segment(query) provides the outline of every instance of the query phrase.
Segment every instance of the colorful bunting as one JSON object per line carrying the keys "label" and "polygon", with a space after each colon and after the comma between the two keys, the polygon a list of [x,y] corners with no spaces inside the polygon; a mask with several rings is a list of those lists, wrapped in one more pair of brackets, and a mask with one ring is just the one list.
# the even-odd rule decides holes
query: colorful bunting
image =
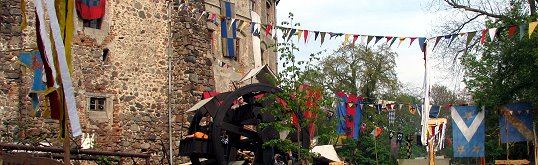
{"label": "colorful bunting", "polygon": [[404,37],[400,37],[400,41],[398,45],[398,49],[399,47],[399,46],[403,43],[406,38]]}
{"label": "colorful bunting", "polygon": [[321,45],[323,45],[324,39],[325,38],[326,32],[321,32]]}
{"label": "colorful bunting", "polygon": [[517,28],[517,26],[513,25],[514,26],[510,26],[509,29],[509,37],[511,40]]}
{"label": "colorful bunting", "polygon": [[289,41],[293,35],[295,35],[297,29],[291,29],[287,38],[287,41]]}
{"label": "colorful bunting", "polygon": [[466,46],[466,50],[467,48],[475,35],[476,35],[476,31],[474,32],[469,32],[467,35]]}
{"label": "colorful bunting", "polygon": [[350,35],[351,34],[345,34],[344,36],[344,40],[342,44],[343,46],[347,45]]}
{"label": "colorful bunting", "polygon": [[451,38],[450,36],[450,40],[448,46],[449,48],[450,46],[454,39],[455,40],[456,39],[458,35],[456,34],[452,34]]}
{"label": "colorful bunting", "polygon": [[420,37],[419,40],[419,45],[422,52],[426,51],[425,50],[426,38],[424,37]]}
{"label": "colorful bunting", "polygon": [[411,37],[410,40],[411,38],[410,43],[409,47],[410,47],[417,37]]}
{"label": "colorful bunting", "polygon": [[368,40],[367,38],[366,46],[367,45],[370,43],[374,36],[367,36]]}
{"label": "colorful bunting", "polygon": [[529,25],[528,33],[529,37],[530,38],[533,33],[535,29],[538,24],[538,22],[536,21],[532,22],[530,22]]}
{"label": "colorful bunting", "polygon": [[306,44],[307,40],[309,30],[308,32],[308,30],[304,30],[304,41]]}
{"label": "colorful bunting", "polygon": [[315,37],[314,41],[315,40],[316,41],[318,37],[319,33],[319,31],[314,31]]}
{"label": "colorful bunting", "polygon": [[371,46],[375,46],[376,43],[384,37],[382,36],[375,36],[376,39],[373,45]]}
{"label": "colorful bunting", "polygon": [[495,37],[496,37],[497,29],[498,28],[490,28],[488,31],[490,37],[490,41],[493,42]]}
{"label": "colorful bunting", "polygon": [[391,42],[390,43],[389,47],[391,47],[393,44],[398,38],[399,37],[393,37]]}
{"label": "colorful bunting", "polygon": [[482,36],[481,34],[481,41],[480,39],[481,44],[484,44],[486,35],[488,31],[489,30],[485,29],[481,31]]}
{"label": "colorful bunting", "polygon": [[359,35],[353,35],[353,39],[352,44],[354,47],[356,40],[357,40]]}
{"label": "colorful bunting", "polygon": [[520,40],[523,39],[523,38],[525,34],[523,33],[527,27],[527,24],[523,24],[519,25],[519,38]]}
{"label": "colorful bunting", "polygon": [[247,27],[248,22],[241,20],[242,23],[241,24],[239,28],[239,30],[241,30],[242,32],[242,30],[246,25]]}
{"label": "colorful bunting", "polygon": [[267,37],[270,32],[272,29],[272,24],[271,24],[267,26],[266,29],[265,36]]}
{"label": "colorful bunting", "polygon": [[304,30],[298,30],[297,34],[298,38],[297,36],[298,40],[299,43],[301,38],[302,37],[303,31]]}
{"label": "colorful bunting", "polygon": [[433,49],[431,50],[435,50],[435,48],[439,42],[442,37],[443,36],[440,36],[436,37],[435,43]]}

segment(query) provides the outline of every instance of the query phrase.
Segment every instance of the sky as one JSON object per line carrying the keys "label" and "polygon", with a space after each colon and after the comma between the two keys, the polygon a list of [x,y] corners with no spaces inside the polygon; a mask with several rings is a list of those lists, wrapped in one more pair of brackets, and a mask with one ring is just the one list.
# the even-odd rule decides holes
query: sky
{"label": "sky", "polygon": [[[277,7],[277,22],[289,21],[288,15],[290,11],[294,14],[294,18],[293,22],[298,22],[301,24],[296,28],[314,31],[321,31],[350,34],[359,34],[379,36],[431,37],[427,32],[432,30],[435,23],[439,21],[439,14],[429,11],[425,9],[428,4],[429,0],[407,0],[403,1],[387,0],[334,0],[330,1],[324,0],[281,0]],[[410,40],[406,39],[398,48],[398,40],[392,45],[392,50],[398,54],[396,61],[396,70],[399,80],[404,84],[421,87],[424,79],[423,54],[420,50],[417,38],[409,48]],[[299,59],[307,59],[309,55],[324,50],[328,50],[324,55],[330,54],[342,44],[344,37],[340,37],[337,39],[328,40],[328,34],[324,43],[320,46],[320,40],[314,41],[314,37],[310,37],[305,45],[303,37],[298,44],[300,51],[295,53]],[[443,84],[450,85],[440,77],[441,74],[439,70],[431,69],[431,79],[432,83]],[[290,40],[297,44],[297,38],[295,37]],[[376,46],[387,40],[383,39],[378,42]],[[360,36],[356,43],[361,42]],[[373,45],[373,41],[369,44]]]}

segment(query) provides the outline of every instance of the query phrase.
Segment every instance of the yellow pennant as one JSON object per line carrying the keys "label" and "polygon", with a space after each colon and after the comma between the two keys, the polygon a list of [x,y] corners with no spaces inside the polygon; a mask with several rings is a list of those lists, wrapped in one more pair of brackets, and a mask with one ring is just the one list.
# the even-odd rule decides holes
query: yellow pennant
{"label": "yellow pennant", "polygon": [[345,46],[348,42],[348,40],[351,35],[349,34],[345,34],[344,36],[344,40],[343,45]]}
{"label": "yellow pennant", "polygon": [[324,37],[325,39],[326,32],[321,32],[321,46],[324,42]]}
{"label": "yellow pennant", "polygon": [[404,37],[400,37],[399,39],[400,41],[397,48],[399,48],[400,45],[404,42],[406,38]]}
{"label": "yellow pennant", "polygon": [[239,30],[243,31],[241,30],[249,23],[246,21],[244,21],[241,25],[239,29]]}
{"label": "yellow pennant", "polygon": [[530,38],[535,29],[538,24],[538,22],[536,21],[532,22],[530,22],[529,25],[528,33],[529,37]]}
{"label": "yellow pennant", "polygon": [[297,34],[298,38],[298,42],[299,44],[303,31],[303,30],[298,30]]}

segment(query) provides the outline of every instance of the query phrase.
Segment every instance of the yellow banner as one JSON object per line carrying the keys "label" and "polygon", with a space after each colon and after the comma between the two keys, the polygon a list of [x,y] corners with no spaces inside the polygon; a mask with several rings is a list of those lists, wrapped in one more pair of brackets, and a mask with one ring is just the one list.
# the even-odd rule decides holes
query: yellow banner
{"label": "yellow banner", "polygon": [[538,24],[538,22],[536,21],[532,22],[530,22],[529,25],[528,33],[529,37],[530,38],[535,29]]}

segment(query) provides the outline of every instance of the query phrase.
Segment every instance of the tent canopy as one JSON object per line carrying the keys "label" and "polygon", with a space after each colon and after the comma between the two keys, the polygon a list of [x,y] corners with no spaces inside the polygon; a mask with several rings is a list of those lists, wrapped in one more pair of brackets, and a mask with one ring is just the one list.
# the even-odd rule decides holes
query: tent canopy
{"label": "tent canopy", "polygon": [[[251,69],[240,81],[239,79],[239,83],[256,83],[256,82],[273,85],[274,84],[272,79],[276,79],[276,76],[273,71],[269,68],[267,64],[253,69]],[[269,75],[269,77],[266,76]],[[255,81],[252,80],[255,79]],[[250,82],[248,81],[249,79],[250,81]]]}
{"label": "tent canopy", "polygon": [[323,157],[332,161],[337,162],[341,162],[341,160],[339,158],[337,153],[332,145],[323,145],[321,146],[316,146],[310,151],[313,153],[317,153],[321,155],[321,157]]}

